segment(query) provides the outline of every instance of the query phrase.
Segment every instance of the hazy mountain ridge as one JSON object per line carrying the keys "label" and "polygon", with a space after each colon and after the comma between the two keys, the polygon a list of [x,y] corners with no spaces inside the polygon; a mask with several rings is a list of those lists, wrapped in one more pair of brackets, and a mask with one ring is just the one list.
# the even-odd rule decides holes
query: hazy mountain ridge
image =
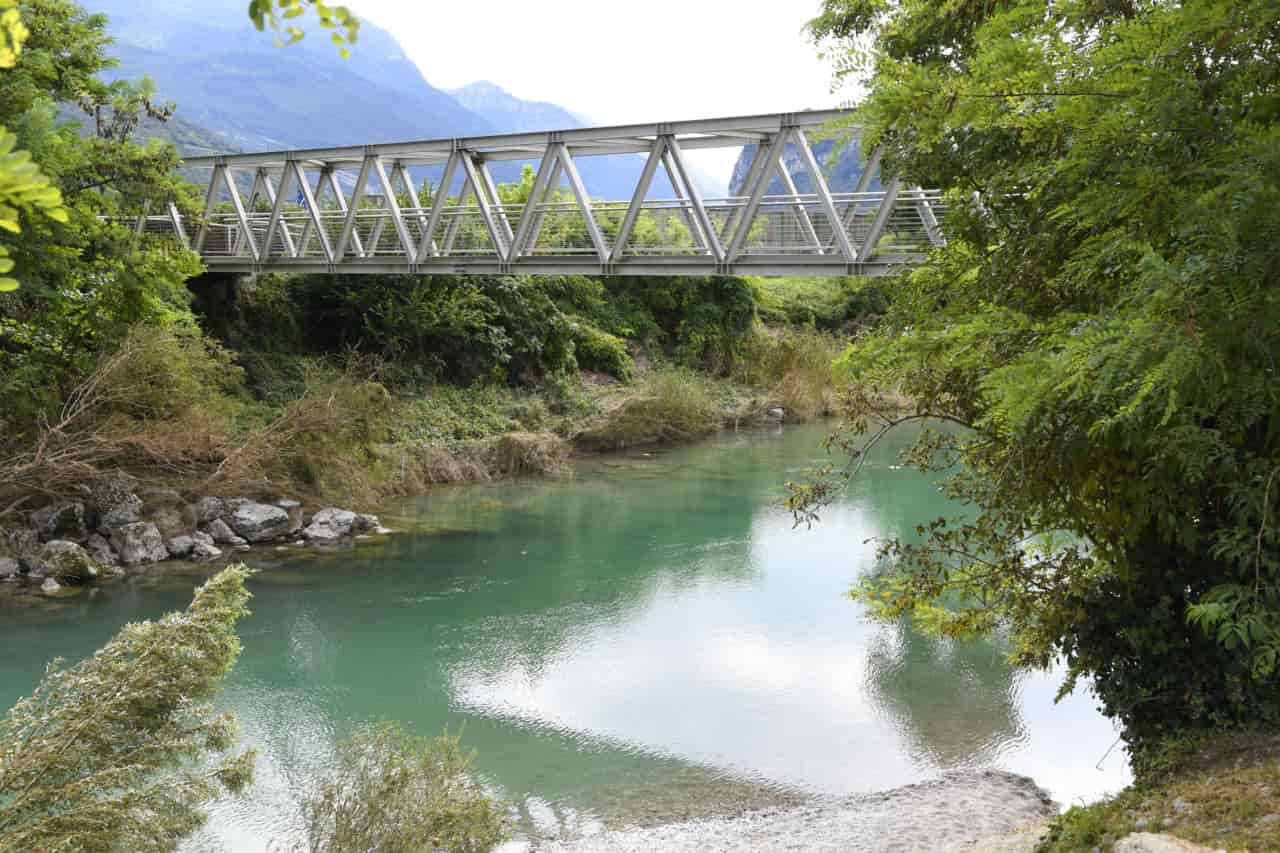
{"label": "hazy mountain ridge", "polygon": [[[853,192],[865,166],[858,140],[823,140],[810,145],[832,192]],[[809,172],[801,162],[800,157],[794,146],[788,146],[782,158],[800,193],[812,192],[813,184]],[[745,146],[734,167],[730,183],[730,195],[743,195],[747,171],[754,156],[756,145]],[[772,195],[784,194],[786,190],[780,178],[774,177],[767,192]],[[878,178],[874,178],[867,189],[879,191],[880,185]]]}

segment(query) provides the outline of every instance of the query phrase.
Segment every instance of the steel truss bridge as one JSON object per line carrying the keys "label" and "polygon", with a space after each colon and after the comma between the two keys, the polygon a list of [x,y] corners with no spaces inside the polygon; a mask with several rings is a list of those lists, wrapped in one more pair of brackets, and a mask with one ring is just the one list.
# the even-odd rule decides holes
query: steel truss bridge
{"label": "steel truss bridge", "polygon": [[[188,220],[171,204],[166,214],[141,217],[135,224],[140,233],[167,234],[198,252],[211,272],[584,274],[589,275],[882,275],[921,261],[929,248],[945,243],[937,225],[944,211],[940,192],[907,185],[897,177],[872,190],[881,154],[875,150],[851,192],[832,192],[811,149],[811,135],[847,115],[841,110],[798,113],[197,158],[185,162],[209,175],[204,215]],[[692,177],[686,151],[747,146],[755,152],[739,196],[703,199]],[[592,199],[576,165],[585,157],[646,155],[640,177],[630,200]],[[500,194],[489,165],[505,161],[537,163],[529,198],[513,204],[510,191]],[[434,191],[419,193],[414,179],[428,167],[443,171]],[[665,170],[674,197],[649,198],[658,168]],[[795,176],[807,172],[809,193],[798,191]]]}

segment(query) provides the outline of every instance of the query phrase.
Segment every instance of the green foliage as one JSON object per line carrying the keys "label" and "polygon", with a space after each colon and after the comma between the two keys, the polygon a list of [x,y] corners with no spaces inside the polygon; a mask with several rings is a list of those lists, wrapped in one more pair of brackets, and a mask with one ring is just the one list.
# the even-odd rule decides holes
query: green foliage
{"label": "green foliage", "polygon": [[505,839],[504,819],[493,801],[468,776],[472,756],[461,751],[459,737],[445,733],[433,739],[412,737],[393,724],[384,723],[362,727],[350,740],[340,746],[335,774],[307,798],[303,807],[307,836],[306,850],[316,853],[364,853],[370,851],[444,850],[453,853],[475,853],[491,850]]}
{"label": "green foliage", "polygon": [[[869,427],[875,391],[902,391],[927,413],[968,427],[929,435],[910,457],[920,467],[952,471],[946,491],[977,510],[968,520],[925,523],[919,541],[887,543],[883,554],[897,569],[862,591],[884,616],[931,612],[940,631],[959,634],[1009,624],[1029,665],[1065,658],[1072,678],[1086,677],[1137,753],[1175,730],[1280,718],[1280,525],[1275,517],[1280,496],[1280,388],[1272,368],[1280,351],[1280,305],[1274,279],[1280,264],[1280,66],[1275,49],[1280,7],[1266,0],[1197,0],[1183,4],[1018,1],[974,6],[911,0],[828,0],[812,32],[846,59],[842,71],[866,78],[871,91],[858,117],[865,145],[886,144],[886,167],[949,193],[948,244],[924,267],[898,281],[885,323],[850,349],[841,366],[855,387],[854,426]],[[1059,534],[1060,546],[1037,549],[1045,534]]]}
{"label": "green foliage", "polygon": [[811,325],[821,330],[836,331],[851,326],[868,326],[888,309],[888,294],[872,280],[851,278],[807,277],[769,278],[753,277],[748,279],[757,297],[759,318],[768,325]]}
{"label": "green foliage", "polygon": [[315,11],[320,26],[330,32],[330,38],[339,48],[340,56],[349,57],[349,51],[344,45],[357,43],[360,22],[345,5],[334,6],[322,0],[273,0],[249,0],[248,15],[259,32],[269,26],[278,34],[277,45],[281,46],[301,40],[305,35],[305,31],[294,22],[306,15],[309,11]]}
{"label": "green foliage", "polygon": [[622,381],[630,381],[634,365],[625,343],[621,338],[598,329],[583,320],[575,323],[573,328],[576,361],[579,368],[597,371],[608,374]]}
{"label": "green foliage", "polygon": [[197,590],[189,608],[156,621],[130,624],[92,657],[68,669],[55,660],[35,693],[11,708],[0,727],[0,851],[60,850],[169,851],[204,823],[203,804],[222,791],[239,792],[250,783],[253,753],[226,754],[235,742],[235,722],[228,714],[216,714],[207,703],[240,654],[235,625],[247,613],[246,568],[228,567]]}

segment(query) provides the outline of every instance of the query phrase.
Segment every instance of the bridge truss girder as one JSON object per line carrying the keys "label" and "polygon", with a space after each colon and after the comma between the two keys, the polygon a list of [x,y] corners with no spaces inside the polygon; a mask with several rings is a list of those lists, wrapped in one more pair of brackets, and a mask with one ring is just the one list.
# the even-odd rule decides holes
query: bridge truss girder
{"label": "bridge truss girder", "polygon": [[[880,151],[874,151],[853,192],[833,192],[813,153],[811,135],[845,115],[839,110],[698,121],[197,158],[185,165],[210,170],[204,212],[197,222],[185,221],[172,205],[165,215],[139,218],[138,231],[169,234],[200,253],[210,270],[245,272],[371,273],[505,273],[612,275],[881,275],[920,261],[930,248],[941,245],[941,194],[893,179],[879,191],[870,188],[879,171]],[[755,146],[740,196],[706,200],[699,191],[688,162],[687,151]],[[579,168],[581,159],[603,155],[641,155],[645,160],[637,186],[627,202],[591,198]],[[490,171],[490,163],[516,160],[538,164],[526,199],[504,201]],[[442,167],[442,182],[422,202],[411,169]],[[649,198],[659,168],[665,172],[674,197]],[[809,192],[801,192],[795,180],[800,173],[808,178]],[[776,180],[785,191],[769,194]]]}

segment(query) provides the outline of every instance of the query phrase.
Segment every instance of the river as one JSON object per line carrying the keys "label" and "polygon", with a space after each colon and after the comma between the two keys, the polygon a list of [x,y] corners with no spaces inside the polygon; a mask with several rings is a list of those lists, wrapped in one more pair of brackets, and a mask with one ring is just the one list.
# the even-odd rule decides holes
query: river
{"label": "river", "polygon": [[[1023,673],[1007,666],[1000,642],[947,643],[928,639],[905,626],[871,623],[844,594],[854,579],[875,566],[872,537],[905,534],[920,520],[955,513],[926,477],[898,465],[897,454],[912,433],[900,432],[878,448],[847,495],[811,529],[797,528],[777,503],[784,482],[825,461],[821,426],[728,433],[695,446],[586,460],[562,477],[450,489],[387,507],[383,520],[406,533],[324,554],[293,552],[251,554],[253,613],[242,625],[244,653],[219,702],[239,716],[245,739],[261,750],[256,784],[246,796],[217,803],[209,826],[191,849],[263,850],[295,825],[293,794],[329,765],[335,740],[363,720],[392,718],[423,734],[462,730],[484,784],[516,806],[521,832],[553,836],[627,825],[649,825],[826,795],[863,793],[931,778],[948,769],[1001,768],[1032,776],[1062,804],[1093,798],[1130,781],[1115,729],[1083,690],[1054,704],[1061,673]],[[206,568],[165,565],[67,601],[0,606],[0,700],[5,706],[34,689],[48,657],[84,658],[126,623],[183,607]]]}

